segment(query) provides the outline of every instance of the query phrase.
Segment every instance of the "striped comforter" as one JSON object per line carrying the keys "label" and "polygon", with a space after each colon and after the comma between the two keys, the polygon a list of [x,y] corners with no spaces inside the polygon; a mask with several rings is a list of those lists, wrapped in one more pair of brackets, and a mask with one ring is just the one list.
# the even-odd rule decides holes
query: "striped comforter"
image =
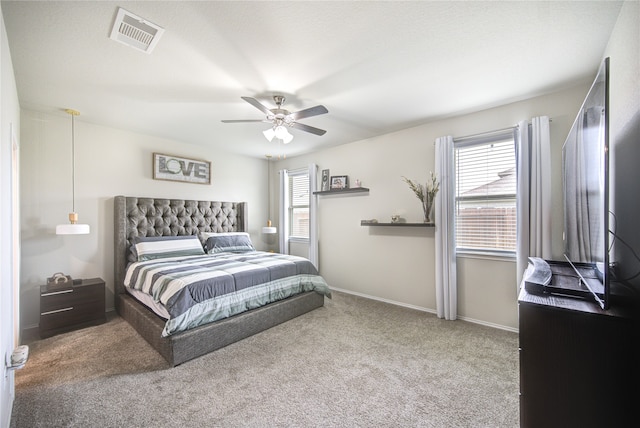
{"label": "striped comforter", "polygon": [[224,318],[308,291],[315,291],[331,298],[329,287],[310,261],[301,257],[257,251],[242,253],[226,253],[197,256],[174,257],[131,263],[127,269],[124,286],[147,294],[165,307],[170,316],[165,325],[162,335],[166,336]]}

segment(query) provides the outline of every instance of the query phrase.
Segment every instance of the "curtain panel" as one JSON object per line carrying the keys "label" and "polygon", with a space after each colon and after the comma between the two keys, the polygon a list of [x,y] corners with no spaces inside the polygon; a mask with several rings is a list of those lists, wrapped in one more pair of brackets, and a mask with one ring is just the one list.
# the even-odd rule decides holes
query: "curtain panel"
{"label": "curtain panel", "polygon": [[453,136],[445,136],[436,139],[435,155],[436,159],[435,171],[440,183],[440,191],[436,194],[435,205],[435,235],[436,257],[435,269],[436,281],[436,301],[437,317],[455,321],[457,317],[457,291],[455,237],[455,181]]}
{"label": "curtain panel", "polygon": [[530,127],[527,121],[521,121],[518,125],[516,132],[517,197],[517,287],[519,288],[525,270],[528,264],[528,257],[540,257],[546,259],[551,258],[551,165],[549,118],[545,116],[532,118]]}
{"label": "curtain panel", "polygon": [[279,170],[279,227],[280,231],[279,236],[279,252],[283,254],[289,254],[289,200],[288,196],[289,192],[289,175],[287,169]]}

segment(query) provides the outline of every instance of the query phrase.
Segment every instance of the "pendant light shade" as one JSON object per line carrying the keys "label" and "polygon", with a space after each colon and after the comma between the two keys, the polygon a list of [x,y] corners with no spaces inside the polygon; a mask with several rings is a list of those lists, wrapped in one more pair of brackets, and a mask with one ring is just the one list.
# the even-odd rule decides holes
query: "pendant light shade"
{"label": "pendant light shade", "polygon": [[75,211],[75,127],[74,118],[80,114],[78,111],[70,109],[66,109],[65,112],[71,115],[72,121],[72,166],[72,212],[69,213],[69,224],[60,224],[56,226],[56,234],[59,235],[82,234],[90,234],[90,226],[87,224],[78,224],[78,215]]}
{"label": "pendant light shade", "polygon": [[268,225],[262,228],[262,233],[265,234],[273,234],[277,233],[277,228],[272,226],[272,224],[271,220],[268,220],[267,224]]}

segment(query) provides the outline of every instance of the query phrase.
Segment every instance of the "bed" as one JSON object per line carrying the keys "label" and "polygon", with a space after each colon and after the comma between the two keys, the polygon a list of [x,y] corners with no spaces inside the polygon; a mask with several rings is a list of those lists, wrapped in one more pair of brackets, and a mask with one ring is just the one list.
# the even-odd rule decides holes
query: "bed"
{"label": "bed", "polygon": [[[114,201],[114,289],[116,311],[122,317],[173,366],[177,365],[233,343],[323,306],[325,296],[330,297],[328,288],[315,269],[307,266],[304,259],[241,248],[231,251],[225,242],[231,240],[236,246],[247,243],[243,240],[247,230],[247,204],[242,202],[203,201],[115,196]],[[175,286],[176,267],[167,263],[177,263],[179,268],[197,270],[198,274],[183,275],[191,277],[226,277],[227,283],[202,291],[196,287],[201,284],[187,284],[188,292]],[[196,301],[196,309],[185,310],[179,300],[183,295]],[[232,283],[242,277],[242,288],[229,291],[229,271],[234,271]],[[182,317],[186,311],[196,313],[196,320],[169,322]],[[144,304],[134,294],[147,291],[152,299]],[[156,280],[165,272],[174,279],[157,286]],[[251,303],[237,304],[240,294],[251,295]],[[209,272],[210,267],[195,266],[201,262],[217,266],[210,269],[218,269],[215,274]],[[233,269],[217,267],[219,263],[233,263]],[[200,243],[203,254],[198,253],[194,240]],[[223,303],[211,303],[214,297],[223,299]],[[153,301],[168,304],[153,308]],[[170,251],[169,257],[157,255],[163,251]],[[207,311],[214,306],[218,312],[213,314]],[[264,281],[265,275],[274,280]],[[161,314],[162,306],[167,312]]]}

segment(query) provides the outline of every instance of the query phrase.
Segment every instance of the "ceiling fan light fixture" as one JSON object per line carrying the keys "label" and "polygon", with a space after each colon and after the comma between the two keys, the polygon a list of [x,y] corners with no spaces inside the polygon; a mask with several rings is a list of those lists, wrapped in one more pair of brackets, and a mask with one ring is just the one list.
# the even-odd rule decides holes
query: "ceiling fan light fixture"
{"label": "ceiling fan light fixture", "polygon": [[266,120],[253,119],[243,120],[222,120],[223,123],[256,122],[269,122],[273,125],[270,129],[263,131],[265,137],[270,143],[274,138],[278,138],[282,143],[287,144],[293,140],[293,135],[290,134],[287,128],[291,127],[320,136],[326,134],[325,130],[296,122],[297,120],[328,113],[326,107],[320,105],[294,112],[291,112],[281,107],[286,97],[277,95],[273,97],[277,107],[270,109],[254,98],[250,97],[241,97],[242,99],[266,114]]}
{"label": "ceiling fan light fixture", "polygon": [[293,139],[293,135],[289,134],[291,133],[286,132],[286,133],[281,140],[282,140],[284,144],[286,144],[290,143]]}
{"label": "ceiling fan light fixture", "polygon": [[287,144],[292,141],[293,137],[284,125],[279,125],[274,128],[275,136],[275,137],[281,140],[285,144]]}
{"label": "ceiling fan light fixture", "polygon": [[273,139],[275,135],[275,132],[273,128],[266,129],[268,130],[263,131],[263,134],[268,141],[271,142]]}
{"label": "ceiling fan light fixture", "polygon": [[274,138],[280,139],[284,144],[287,144],[293,140],[293,135],[289,133],[286,126],[282,125],[275,125],[275,126],[264,131],[263,130],[263,134],[270,143]]}
{"label": "ceiling fan light fixture", "polygon": [[286,138],[287,135],[290,135],[286,128],[282,125],[279,125],[275,127],[274,132],[276,137],[280,139],[282,139]]}

